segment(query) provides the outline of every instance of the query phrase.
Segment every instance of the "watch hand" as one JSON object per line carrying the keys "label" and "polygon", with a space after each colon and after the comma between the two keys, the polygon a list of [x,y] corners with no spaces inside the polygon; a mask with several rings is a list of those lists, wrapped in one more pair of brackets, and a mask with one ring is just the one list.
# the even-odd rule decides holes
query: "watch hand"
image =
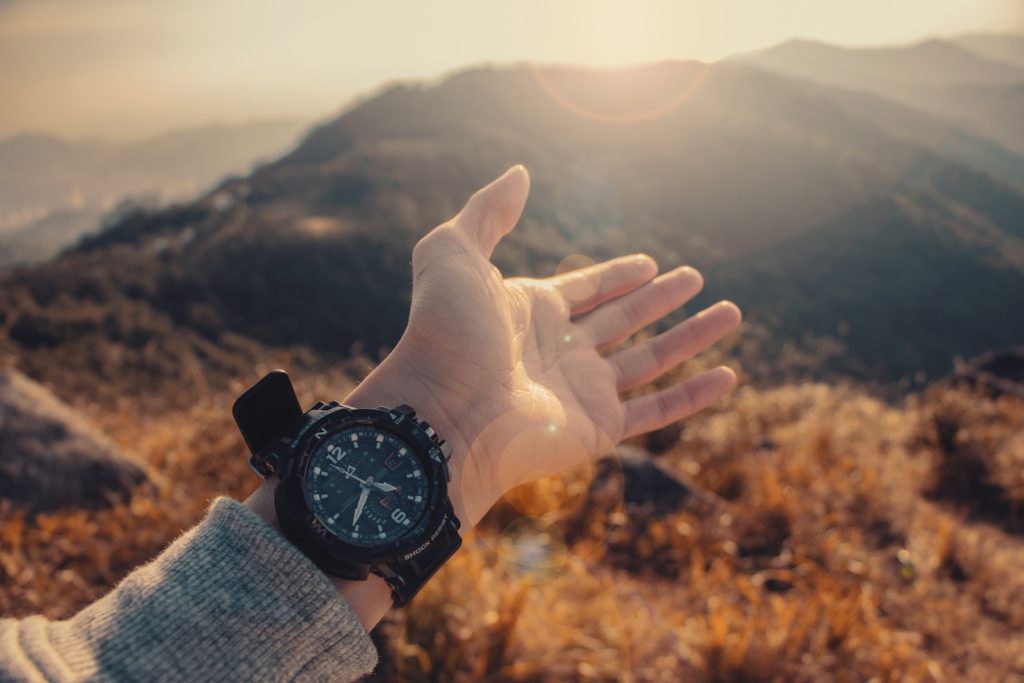
{"label": "watch hand", "polygon": [[361,492],[355,508],[353,519],[353,525],[355,525],[360,517],[370,492],[369,488],[363,488]]}
{"label": "watch hand", "polygon": [[398,489],[394,486],[384,482],[373,482],[369,485],[371,485],[379,490],[383,492],[392,492]]}
{"label": "watch hand", "polygon": [[343,469],[335,465],[330,465],[330,466],[346,476],[346,478],[356,479],[361,485],[366,486],[367,482],[354,475],[350,470]]}

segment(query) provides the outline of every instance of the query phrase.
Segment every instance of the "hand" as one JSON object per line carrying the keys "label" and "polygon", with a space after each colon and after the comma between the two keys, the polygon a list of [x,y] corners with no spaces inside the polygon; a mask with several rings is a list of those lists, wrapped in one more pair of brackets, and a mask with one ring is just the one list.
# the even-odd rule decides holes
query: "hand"
{"label": "hand", "polygon": [[[699,291],[703,280],[694,269],[683,267],[657,277],[657,264],[643,254],[625,257],[546,279],[506,278],[489,262],[493,248],[517,223],[528,195],[529,177],[519,165],[476,193],[456,217],[433,230],[417,244],[413,254],[413,297],[408,327],[396,348],[343,402],[358,407],[410,405],[453,445],[451,495],[454,510],[464,526],[474,526],[503,493],[516,485],[562,471],[604,453],[624,438],[662,427],[707,407],[734,386],[736,376],[727,368],[714,368],[660,392],[623,401],[620,393],[650,381],[704,350],[741,323],[738,307],[722,301],[646,342],[606,355],[606,351],[681,306]],[[390,590],[382,579],[372,575],[365,582],[332,579],[368,630],[374,627],[391,605]],[[249,506],[275,526],[273,483],[268,480],[246,501]]]}
{"label": "hand", "polygon": [[503,493],[517,485],[565,470],[607,452],[624,438],[657,429],[706,408],[735,385],[735,373],[720,366],[662,391],[623,401],[620,392],[654,380],[683,361],[704,350],[739,325],[742,316],[734,303],[720,302],[658,336],[610,355],[602,353],[681,306],[700,290],[704,281],[694,268],[681,267],[657,277],[657,264],[647,255],[626,256],[577,271],[543,279],[505,278],[489,260],[498,241],[515,227],[525,204],[530,181],[526,170],[518,165],[475,194],[456,217],[433,230],[416,245],[413,254],[413,291],[409,324],[398,346],[345,402],[357,405],[410,404],[453,444],[453,480],[450,492],[462,523],[473,526]]}

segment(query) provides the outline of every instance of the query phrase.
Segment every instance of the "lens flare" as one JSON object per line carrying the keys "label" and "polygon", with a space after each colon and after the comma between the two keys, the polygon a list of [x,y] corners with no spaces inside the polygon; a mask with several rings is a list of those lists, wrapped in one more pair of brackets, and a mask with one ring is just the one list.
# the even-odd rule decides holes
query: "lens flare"
{"label": "lens flare", "polygon": [[[587,256],[580,254],[572,254],[562,259],[556,267],[554,275],[567,275],[565,283],[562,287],[562,294],[568,300],[574,302],[584,301],[596,294],[600,283],[586,278],[579,273],[574,272],[595,264],[594,260]],[[571,337],[567,333],[565,342],[571,341]]]}
{"label": "lens flare", "polygon": [[683,64],[669,63],[646,68],[602,71],[594,71],[582,76],[578,71],[531,66],[530,72],[538,86],[563,109],[577,116],[598,123],[609,125],[631,125],[659,119],[673,112],[693,96],[705,81],[711,70],[711,64],[692,62]]}

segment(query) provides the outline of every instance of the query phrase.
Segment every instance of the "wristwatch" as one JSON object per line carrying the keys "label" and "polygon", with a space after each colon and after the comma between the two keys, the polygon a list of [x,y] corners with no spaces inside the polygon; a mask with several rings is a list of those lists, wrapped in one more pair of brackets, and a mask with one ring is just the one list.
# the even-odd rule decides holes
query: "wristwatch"
{"label": "wristwatch", "polygon": [[233,415],[251,453],[250,466],[264,478],[277,477],[275,505],[278,521],[286,537],[328,574],[352,580],[365,580],[371,572],[384,578],[391,588],[395,604],[405,605],[460,546],[459,525],[447,492],[451,448],[408,406],[368,409],[318,402],[303,413],[286,371],[274,370],[240,396],[234,404]]}

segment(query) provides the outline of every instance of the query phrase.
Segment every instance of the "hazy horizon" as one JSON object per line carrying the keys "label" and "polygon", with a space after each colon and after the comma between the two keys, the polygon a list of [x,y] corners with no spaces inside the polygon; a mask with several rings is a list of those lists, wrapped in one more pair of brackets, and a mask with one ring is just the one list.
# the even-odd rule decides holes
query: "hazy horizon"
{"label": "hazy horizon", "polygon": [[530,2],[482,7],[464,0],[429,6],[392,2],[353,6],[308,0],[285,7],[262,6],[255,10],[239,0],[133,3],[128,0],[0,0],[0,134],[0,138],[28,131],[72,139],[138,140],[168,131],[214,124],[280,118],[312,120],[328,117],[356,99],[396,80],[431,79],[471,66],[528,62],[590,66],[620,66],[672,59],[717,60],[732,54],[765,48],[795,37],[853,47],[900,44],[963,33],[1024,33],[1024,4],[1011,0],[916,0],[895,5],[879,0],[824,6],[809,0],[788,0],[771,4],[732,0],[709,7],[695,1],[623,3]]}

